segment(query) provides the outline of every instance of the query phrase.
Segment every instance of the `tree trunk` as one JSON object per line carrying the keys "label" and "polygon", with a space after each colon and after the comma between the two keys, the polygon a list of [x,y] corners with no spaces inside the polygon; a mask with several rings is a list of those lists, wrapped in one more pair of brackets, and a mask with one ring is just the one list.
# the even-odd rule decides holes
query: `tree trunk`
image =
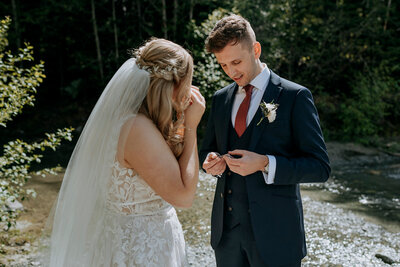
{"label": "tree trunk", "polygon": [[111,0],[112,2],[112,14],[113,22],[114,34],[115,52],[115,61],[118,66],[119,57],[118,40],[117,23],[116,18],[115,5],[115,1],[117,0]]}
{"label": "tree trunk", "polygon": [[91,0],[92,17],[93,27],[95,39],[97,55],[98,66],[99,66],[100,77],[102,81],[104,80],[103,67],[102,59],[101,54],[100,43],[98,33],[96,18],[95,9],[95,5],[94,0]]}
{"label": "tree trunk", "polygon": [[386,12],[386,16],[384,26],[384,30],[385,32],[387,28],[387,24],[389,19],[390,14],[389,10],[390,11],[391,4],[391,0],[388,0],[388,3]]}
{"label": "tree trunk", "polygon": [[194,3],[195,5],[194,0],[190,0],[190,4],[189,15],[189,20],[190,22],[193,18],[193,13]]}
{"label": "tree trunk", "polygon": [[15,27],[16,35],[17,48],[21,48],[21,41],[19,27],[18,14],[17,9],[17,5],[16,0],[11,0],[12,4],[13,19]]}
{"label": "tree trunk", "polygon": [[173,40],[176,41],[177,33],[177,25],[178,9],[178,0],[174,0],[174,4],[173,21]]}
{"label": "tree trunk", "polygon": [[[140,40],[144,39],[142,37],[142,22],[141,5],[141,0],[136,0],[137,15],[138,27],[138,36],[139,40]],[[132,6],[134,6],[133,4]]]}
{"label": "tree trunk", "polygon": [[166,39],[168,38],[167,29],[167,19],[166,4],[166,0],[161,0],[162,4],[162,29],[165,40]]}

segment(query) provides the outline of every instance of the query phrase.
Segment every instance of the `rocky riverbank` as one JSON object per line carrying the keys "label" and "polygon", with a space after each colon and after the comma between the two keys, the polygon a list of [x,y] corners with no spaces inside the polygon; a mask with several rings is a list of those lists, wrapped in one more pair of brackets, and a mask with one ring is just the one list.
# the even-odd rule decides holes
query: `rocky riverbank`
{"label": "rocky riverbank", "polygon": [[[329,143],[328,147],[333,169],[333,176],[326,184],[308,185],[302,186],[308,254],[303,261],[304,266],[400,266],[400,222],[396,217],[400,210],[397,206],[396,197],[398,193],[392,195],[392,189],[397,193],[397,180],[387,188],[383,187],[377,192],[364,185],[361,189],[353,181],[365,176],[370,187],[377,188],[371,181],[381,184],[380,180],[389,175],[396,175],[400,170],[400,166],[396,169],[397,158],[376,150],[352,144]],[[62,179],[61,175],[44,178],[34,177],[28,185],[39,193],[37,199],[23,202],[25,209],[18,222],[17,229],[7,232],[1,232],[0,237],[1,244],[0,251],[0,266],[40,266],[37,251],[37,241],[46,218],[58,191]],[[189,263],[193,266],[215,266],[214,255],[209,243],[210,233],[210,215],[216,178],[201,173],[197,197],[192,208],[187,210],[177,211],[184,230],[188,248]],[[349,173],[354,174],[354,179],[346,180]],[[385,209],[374,211],[378,207],[385,207]]]}
{"label": "rocky riverbank", "polygon": [[[324,189],[309,187],[302,187],[306,235],[308,247],[308,255],[302,260],[302,266],[341,266],[345,267],[366,266],[400,266],[400,221],[389,229],[379,220],[373,221],[370,217],[361,215],[353,211],[354,205],[337,205],[329,202],[329,193]],[[197,198],[192,209],[179,212],[189,249],[189,254],[191,266],[201,267],[206,266],[215,266],[214,256],[209,244],[210,233],[209,218],[215,178],[202,174]]]}

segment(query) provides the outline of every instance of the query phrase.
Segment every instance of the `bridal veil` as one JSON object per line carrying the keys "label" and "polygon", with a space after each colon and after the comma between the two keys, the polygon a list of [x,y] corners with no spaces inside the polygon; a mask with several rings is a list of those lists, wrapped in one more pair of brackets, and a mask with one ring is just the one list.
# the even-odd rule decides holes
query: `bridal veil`
{"label": "bridal veil", "polygon": [[107,181],[111,175],[111,167],[114,162],[121,128],[126,121],[136,115],[147,94],[150,80],[149,73],[137,66],[135,59],[131,58],[124,63],[118,70],[107,85],[91,114],[81,134],[67,167],[56,205],[47,261],[48,266],[101,266],[96,260],[95,251],[102,228],[105,210]]}

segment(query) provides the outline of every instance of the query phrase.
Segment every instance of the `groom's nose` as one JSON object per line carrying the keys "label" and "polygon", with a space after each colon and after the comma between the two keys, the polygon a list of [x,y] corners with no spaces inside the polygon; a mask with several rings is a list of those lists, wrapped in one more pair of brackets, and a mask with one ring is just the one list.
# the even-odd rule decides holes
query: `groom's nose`
{"label": "groom's nose", "polygon": [[235,73],[235,71],[233,67],[231,66],[227,66],[226,69],[227,75],[230,77],[234,77]]}

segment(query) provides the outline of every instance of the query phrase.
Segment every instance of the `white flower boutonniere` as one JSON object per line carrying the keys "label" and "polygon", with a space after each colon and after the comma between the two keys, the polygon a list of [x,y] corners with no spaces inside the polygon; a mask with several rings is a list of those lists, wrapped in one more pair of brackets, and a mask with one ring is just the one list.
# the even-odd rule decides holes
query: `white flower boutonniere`
{"label": "white flower boutonniere", "polygon": [[264,118],[267,118],[270,124],[271,123],[276,119],[276,111],[278,108],[279,104],[274,104],[272,100],[270,103],[265,103],[267,102],[263,101],[260,104],[260,108],[261,108],[263,115],[263,116],[258,123],[257,126],[262,122]]}

